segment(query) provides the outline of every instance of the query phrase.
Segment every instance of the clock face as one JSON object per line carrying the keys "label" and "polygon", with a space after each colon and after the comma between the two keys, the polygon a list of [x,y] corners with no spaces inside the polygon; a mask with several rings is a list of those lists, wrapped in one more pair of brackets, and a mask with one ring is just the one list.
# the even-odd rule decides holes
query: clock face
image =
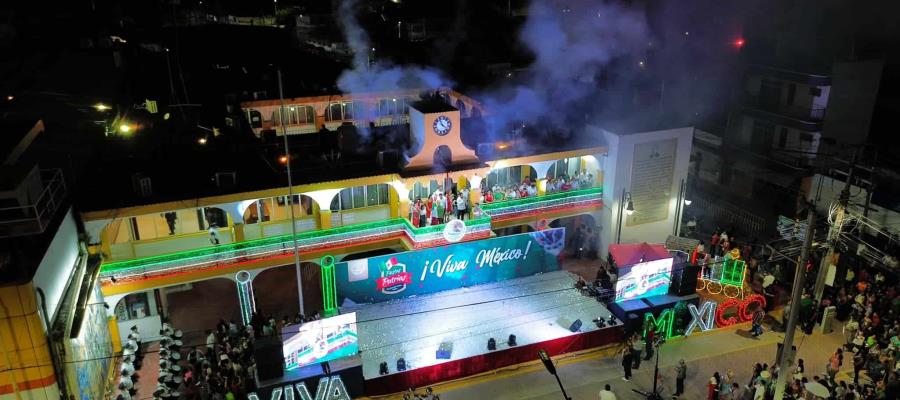
{"label": "clock face", "polygon": [[448,134],[451,130],[452,124],[451,120],[446,116],[439,116],[434,120],[433,127],[434,132],[438,135],[441,136]]}

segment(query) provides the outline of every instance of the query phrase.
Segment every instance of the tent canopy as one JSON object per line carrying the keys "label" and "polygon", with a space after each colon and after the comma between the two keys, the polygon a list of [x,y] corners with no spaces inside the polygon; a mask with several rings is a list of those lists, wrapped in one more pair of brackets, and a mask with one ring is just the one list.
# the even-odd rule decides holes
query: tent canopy
{"label": "tent canopy", "polygon": [[619,244],[610,244],[608,249],[613,261],[618,268],[628,267],[643,262],[653,261],[672,257],[662,244],[649,244],[645,242],[643,243]]}

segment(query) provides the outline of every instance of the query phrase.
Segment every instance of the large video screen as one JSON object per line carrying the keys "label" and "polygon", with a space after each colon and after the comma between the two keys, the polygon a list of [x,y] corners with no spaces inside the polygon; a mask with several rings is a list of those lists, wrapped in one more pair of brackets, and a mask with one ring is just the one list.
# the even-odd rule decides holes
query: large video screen
{"label": "large video screen", "polygon": [[619,276],[616,285],[616,302],[666,294],[669,289],[673,262],[672,258],[663,259],[641,263],[619,269]]}
{"label": "large video screen", "polygon": [[308,365],[337,359],[358,354],[358,338],[356,320],[356,313],[349,313],[325,319],[308,322],[302,325],[286,327],[282,333],[283,341],[283,353],[285,361],[285,369],[290,370]]}

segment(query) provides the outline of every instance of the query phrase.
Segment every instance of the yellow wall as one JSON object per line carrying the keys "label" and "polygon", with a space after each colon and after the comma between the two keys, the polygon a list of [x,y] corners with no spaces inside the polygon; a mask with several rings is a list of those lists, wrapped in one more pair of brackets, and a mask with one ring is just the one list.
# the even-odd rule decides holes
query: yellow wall
{"label": "yellow wall", "polygon": [[14,393],[52,387],[52,392],[56,391],[56,381],[46,337],[38,310],[34,287],[30,282],[25,284],[0,288],[0,353],[0,396],[10,395]]}

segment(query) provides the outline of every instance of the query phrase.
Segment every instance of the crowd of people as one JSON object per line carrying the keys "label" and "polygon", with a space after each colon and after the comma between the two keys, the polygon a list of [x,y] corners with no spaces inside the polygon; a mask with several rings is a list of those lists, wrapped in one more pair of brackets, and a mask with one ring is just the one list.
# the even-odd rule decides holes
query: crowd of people
{"label": "crowd of people", "polygon": [[[280,335],[281,329],[294,324],[301,324],[311,319],[318,318],[318,314],[308,319],[299,314],[293,318],[284,317],[279,323],[274,317],[264,317],[254,314],[249,325],[244,325],[230,321],[220,320],[214,329],[206,330],[205,344],[182,350],[183,331],[173,328],[169,322],[164,322],[160,331],[158,377],[157,385],[152,395],[153,400],[173,399],[192,400],[224,400],[243,399],[256,390],[256,364],[253,353],[255,339],[266,336]],[[140,336],[137,327],[133,327],[123,348],[123,354],[116,400],[129,400],[137,397],[134,384],[137,379],[136,370],[140,370],[142,358]],[[152,397],[144,395],[139,398]]]}
{"label": "crowd of people", "polygon": [[[418,227],[437,225],[446,223],[453,219],[464,220],[471,217],[478,218],[484,214],[481,208],[482,204],[492,203],[523,198],[533,197],[538,195],[537,183],[528,177],[520,182],[508,185],[495,184],[489,188],[486,184],[482,187],[478,201],[473,204],[470,198],[470,190],[466,188],[458,191],[444,191],[439,189],[427,197],[422,197],[415,199],[409,205],[408,216],[413,226]],[[588,188],[593,185],[594,179],[593,174],[579,173],[571,177],[564,175],[548,179],[546,185],[546,193],[551,193]]]}

